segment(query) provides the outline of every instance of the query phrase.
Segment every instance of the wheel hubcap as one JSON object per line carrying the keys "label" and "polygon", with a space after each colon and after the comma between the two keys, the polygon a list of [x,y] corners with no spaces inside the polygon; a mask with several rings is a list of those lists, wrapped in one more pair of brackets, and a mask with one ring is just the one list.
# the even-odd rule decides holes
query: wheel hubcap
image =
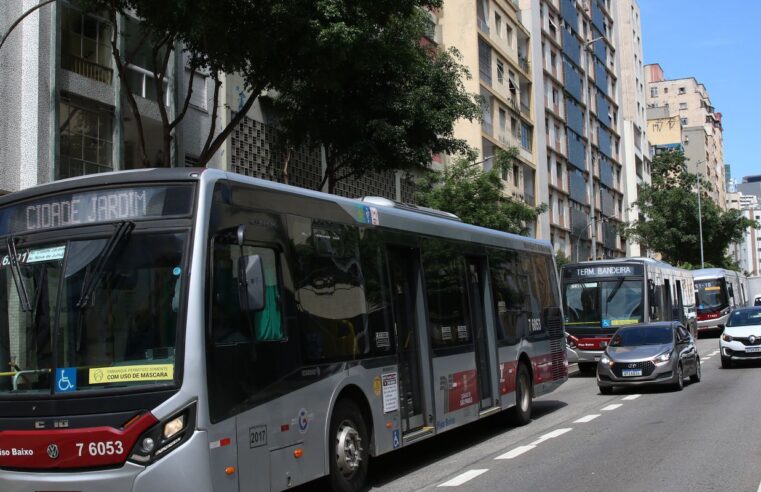
{"label": "wheel hubcap", "polygon": [[351,421],[343,421],[338,427],[336,438],[336,461],[338,469],[344,477],[350,477],[359,467],[362,460],[362,453],[363,449],[361,443],[362,439]]}

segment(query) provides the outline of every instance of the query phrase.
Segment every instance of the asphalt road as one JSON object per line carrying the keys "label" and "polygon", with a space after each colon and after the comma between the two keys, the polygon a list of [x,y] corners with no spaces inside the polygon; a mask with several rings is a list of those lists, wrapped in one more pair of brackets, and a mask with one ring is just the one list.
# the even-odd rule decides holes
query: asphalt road
{"label": "asphalt road", "polygon": [[761,480],[761,364],[747,364],[728,370],[720,369],[717,337],[698,340],[698,349],[703,361],[703,381],[696,384],[689,384],[680,392],[663,389],[640,389],[603,396],[599,394],[594,377],[575,375],[558,390],[535,401],[533,422],[523,427],[513,427],[502,414],[435,437],[372,461],[369,479],[372,491],[409,491],[453,488],[476,491],[621,490],[689,490],[758,491]]}

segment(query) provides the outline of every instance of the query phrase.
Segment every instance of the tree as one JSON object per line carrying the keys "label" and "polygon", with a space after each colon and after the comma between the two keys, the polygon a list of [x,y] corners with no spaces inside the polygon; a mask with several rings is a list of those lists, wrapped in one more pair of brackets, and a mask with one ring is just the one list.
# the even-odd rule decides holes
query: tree
{"label": "tree", "polygon": [[503,186],[500,175],[504,170],[511,171],[518,149],[512,148],[507,151],[497,150],[495,156],[495,165],[489,170],[483,171],[479,163],[475,162],[476,157],[472,152],[455,160],[452,164],[445,167],[443,171],[430,171],[418,181],[417,204],[453,213],[459,216],[464,222],[506,232],[527,235],[529,231],[528,224],[537,220],[538,216],[546,210],[545,203],[535,208],[525,205],[502,193]]}
{"label": "tree", "polygon": [[[699,177],[687,171],[684,154],[680,151],[668,151],[655,156],[651,167],[652,184],[643,186],[635,203],[646,220],[636,220],[623,225],[621,233],[625,239],[648,244],[648,247],[660,253],[665,261],[675,264],[685,264],[700,265],[699,217],[696,191]],[[755,222],[743,217],[737,209],[723,210],[705,193],[710,190],[710,183],[701,182],[701,204],[704,256],[705,262],[722,267],[732,267],[732,261],[726,254],[729,244],[740,241],[748,227],[755,226]]]}
{"label": "tree", "polygon": [[462,118],[472,120],[480,116],[479,97],[465,92],[462,80],[470,75],[458,62],[458,53],[454,50],[445,51],[423,41],[429,21],[424,9],[438,6],[435,1],[393,2],[331,0],[311,3],[312,10],[306,14],[302,29],[308,39],[290,77],[278,86],[273,106],[278,116],[278,126],[293,145],[322,146],[325,150],[327,168],[322,180],[331,193],[339,180],[368,171],[405,170],[428,166],[434,153],[461,153],[468,149],[466,142],[453,137],[455,121]]}
{"label": "tree", "polygon": [[[338,180],[370,170],[405,169],[430,163],[432,153],[463,151],[466,143],[452,137],[454,120],[479,117],[478,97],[465,93],[460,79],[468,74],[456,60],[454,52],[440,52],[420,43],[426,31],[425,10],[439,8],[442,0],[414,0],[406,3],[390,0],[247,0],[163,0],[76,0],[87,11],[105,12],[115,25],[119,13],[140,17],[142,33],[129,44],[150,48],[149,70],[153,71],[157,101],[165,98],[164,84],[173,47],[184,48],[189,69],[207,72],[215,83],[210,129],[198,161],[205,165],[263,92],[274,96],[282,128],[290,145],[325,146],[328,168],[324,178],[331,192]],[[138,125],[143,159],[147,163],[141,118],[126,72],[133,55],[120,47],[115,33],[111,44],[117,71],[126,89],[125,96]],[[238,73],[245,81],[245,103],[237,108],[218,108],[221,73]],[[165,155],[169,151],[173,133],[186,113],[192,89],[190,80],[184,101],[178,103],[177,116],[171,117],[162,103],[157,106],[162,120]],[[216,129],[219,109],[230,109],[233,117],[223,129]]]}

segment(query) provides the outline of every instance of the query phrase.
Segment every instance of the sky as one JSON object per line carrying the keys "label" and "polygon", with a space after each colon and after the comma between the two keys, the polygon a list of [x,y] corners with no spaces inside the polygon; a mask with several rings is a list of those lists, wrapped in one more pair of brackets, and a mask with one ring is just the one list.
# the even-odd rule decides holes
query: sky
{"label": "sky", "polygon": [[693,76],[706,87],[713,105],[722,116],[725,162],[731,165],[732,178],[741,183],[743,176],[761,173],[761,42],[761,0],[638,0],[641,12],[643,55],[645,63],[660,63],[667,80]]}

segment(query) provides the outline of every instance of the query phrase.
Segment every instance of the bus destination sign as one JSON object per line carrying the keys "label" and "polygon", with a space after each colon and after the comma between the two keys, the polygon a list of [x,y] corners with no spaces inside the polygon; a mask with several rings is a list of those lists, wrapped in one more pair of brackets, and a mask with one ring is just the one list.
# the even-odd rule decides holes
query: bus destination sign
{"label": "bus destination sign", "polygon": [[566,273],[570,277],[580,278],[603,277],[644,276],[644,269],[643,265],[629,264],[609,264],[607,265],[595,265],[575,267],[566,269]]}
{"label": "bus destination sign", "polygon": [[109,189],[63,194],[31,201],[0,210],[0,234],[33,232],[56,228],[128,220],[135,220],[189,214],[191,207],[191,188],[187,186],[153,186],[127,188]]}

